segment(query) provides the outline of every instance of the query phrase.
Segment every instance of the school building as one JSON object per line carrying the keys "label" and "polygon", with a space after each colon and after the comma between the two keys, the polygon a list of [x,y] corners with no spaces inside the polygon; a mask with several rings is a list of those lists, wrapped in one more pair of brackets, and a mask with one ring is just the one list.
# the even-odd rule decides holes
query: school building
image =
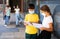
{"label": "school building", "polygon": [[37,0],[0,0],[0,4],[10,5],[11,9],[12,7],[11,11],[14,12],[14,10],[13,6],[17,6],[18,5],[21,11],[22,12],[26,12],[28,7],[29,2],[30,3],[34,3],[35,5],[36,1]]}

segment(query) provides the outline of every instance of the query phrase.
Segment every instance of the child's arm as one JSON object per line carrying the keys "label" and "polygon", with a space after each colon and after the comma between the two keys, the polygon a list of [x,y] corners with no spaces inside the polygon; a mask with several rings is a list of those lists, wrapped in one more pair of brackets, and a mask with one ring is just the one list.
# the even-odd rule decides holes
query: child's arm
{"label": "child's arm", "polygon": [[43,27],[42,27],[39,29],[43,31],[44,30],[51,32],[52,30],[53,32],[53,23],[49,23],[50,28],[49,26],[49,28]]}
{"label": "child's arm", "polygon": [[23,21],[25,26],[28,25],[27,22],[27,18],[28,16],[26,14],[24,21]]}
{"label": "child's arm", "polygon": [[24,21],[24,25],[27,26],[28,24],[28,22],[26,21]]}
{"label": "child's arm", "polygon": [[11,7],[8,8],[11,10]]}
{"label": "child's arm", "polygon": [[25,21],[24,24],[25,26],[28,25]]}

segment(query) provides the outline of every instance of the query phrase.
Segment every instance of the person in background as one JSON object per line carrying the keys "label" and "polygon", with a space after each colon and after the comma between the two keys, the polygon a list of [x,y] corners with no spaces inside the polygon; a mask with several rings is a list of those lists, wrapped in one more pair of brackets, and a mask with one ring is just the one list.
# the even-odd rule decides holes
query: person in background
{"label": "person in background", "polygon": [[37,15],[35,12],[34,13],[35,9],[35,8],[34,4],[29,4],[28,13],[28,15],[27,13],[24,20],[24,24],[26,28],[25,31],[25,38],[28,39],[36,39],[38,31],[39,30],[32,25],[30,24],[34,23],[38,23],[39,21],[38,13]]}
{"label": "person in background", "polygon": [[41,14],[44,16],[42,23],[42,26],[44,27],[38,28],[43,32],[40,33],[37,39],[51,39],[51,33],[53,30],[53,21],[49,7],[47,5],[43,5],[40,9]]}
{"label": "person in background", "polygon": [[7,5],[5,9],[5,26],[7,26],[9,24],[10,14],[11,9],[9,5]]}
{"label": "person in background", "polygon": [[15,12],[16,22],[16,27],[20,26],[19,25],[20,15],[20,10],[18,6],[18,4],[15,9],[15,5],[14,8]]}

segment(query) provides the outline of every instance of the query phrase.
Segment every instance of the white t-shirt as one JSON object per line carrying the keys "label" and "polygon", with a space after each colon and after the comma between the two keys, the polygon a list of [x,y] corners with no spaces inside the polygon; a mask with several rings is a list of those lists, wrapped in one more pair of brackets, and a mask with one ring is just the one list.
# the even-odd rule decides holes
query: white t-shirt
{"label": "white t-shirt", "polygon": [[49,23],[53,23],[53,20],[51,16],[47,16],[49,17],[44,17],[42,24],[44,27],[49,28]]}
{"label": "white t-shirt", "polygon": [[19,10],[21,9],[17,8],[15,10],[16,15],[17,14],[19,14]]}

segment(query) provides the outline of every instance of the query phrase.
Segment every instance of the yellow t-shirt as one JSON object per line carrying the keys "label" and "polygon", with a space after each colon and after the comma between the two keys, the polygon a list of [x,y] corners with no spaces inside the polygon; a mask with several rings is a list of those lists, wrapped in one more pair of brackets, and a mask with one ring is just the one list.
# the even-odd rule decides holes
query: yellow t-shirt
{"label": "yellow t-shirt", "polygon": [[[37,22],[39,21],[39,18],[37,14],[27,14],[25,17],[25,21],[34,22],[32,23]],[[38,29],[33,26],[29,25],[27,25],[26,28],[25,32],[29,34],[36,34],[38,31]]]}

